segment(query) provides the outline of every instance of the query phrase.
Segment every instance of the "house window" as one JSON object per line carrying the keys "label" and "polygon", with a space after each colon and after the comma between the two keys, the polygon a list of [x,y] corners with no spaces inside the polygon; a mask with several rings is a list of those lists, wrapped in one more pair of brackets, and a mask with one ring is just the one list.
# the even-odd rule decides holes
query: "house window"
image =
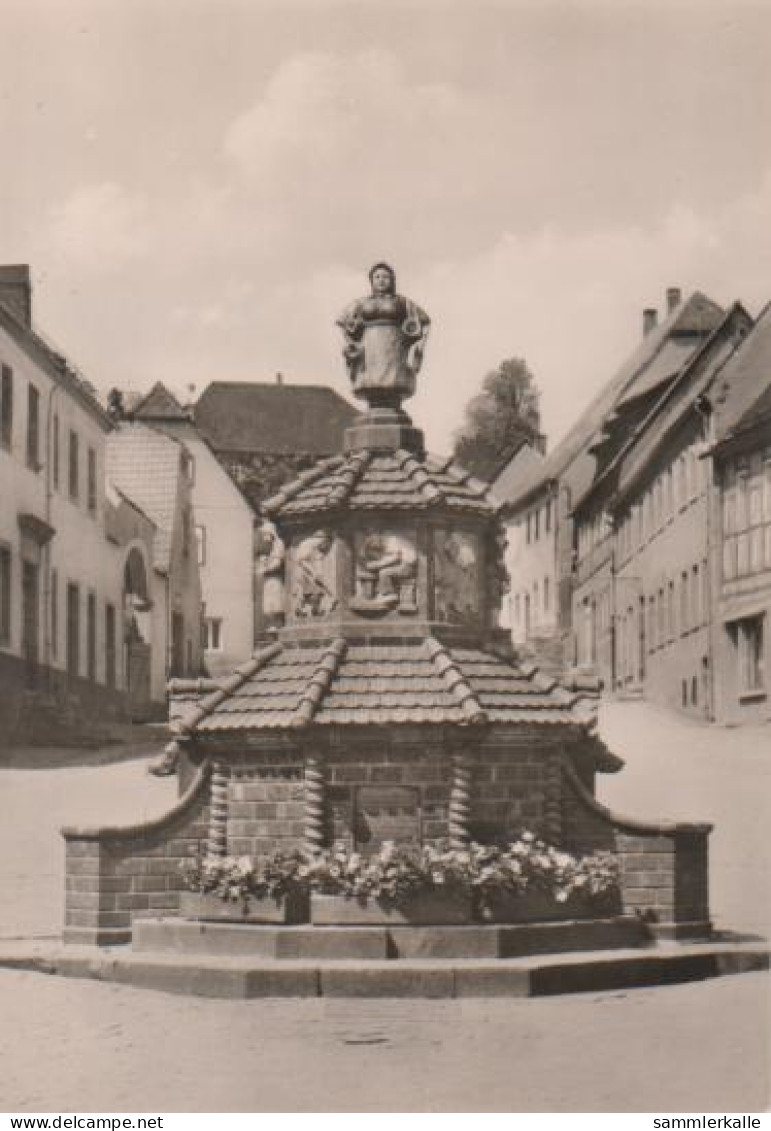
{"label": "house window", "polygon": [[681,634],[686,633],[690,627],[689,618],[690,614],[689,587],[689,576],[687,571],[682,571],[680,582],[680,628]]}
{"label": "house window", "polygon": [[0,444],[7,449],[12,447],[13,425],[13,373],[11,368],[3,364],[0,373]]}
{"label": "house window", "polygon": [[548,613],[550,608],[550,582],[548,577],[545,577],[543,583],[543,603],[544,613]]}
{"label": "house window", "polygon": [[40,469],[39,426],[39,414],[40,394],[36,387],[30,383],[28,387],[27,432],[26,456],[27,466],[36,471]]}
{"label": "house window", "polygon": [[691,609],[693,621],[693,627],[697,627],[702,624],[703,614],[703,610],[701,607],[701,596],[700,573],[699,565],[695,564],[692,568],[691,575],[692,588],[691,595]]}
{"label": "house window", "polygon": [[50,616],[51,648],[52,656],[56,657],[58,653],[58,573],[56,569],[51,570],[50,587]]}
{"label": "house window", "polygon": [[208,651],[222,651],[223,647],[222,618],[214,617],[205,617],[203,621],[203,632],[202,636],[204,649]]}
{"label": "house window", "polygon": [[10,644],[11,632],[11,550],[6,546],[0,545],[0,644]]}
{"label": "house window", "polygon": [[96,596],[93,592],[89,592],[87,599],[87,608],[86,612],[87,620],[87,677],[91,682],[95,682],[96,678],[96,627],[97,609]]}
{"label": "house window", "polygon": [[191,530],[191,519],[190,508],[186,506],[183,510],[182,515],[182,552],[184,557],[189,557],[190,552]]}
{"label": "house window", "polygon": [[532,514],[528,512],[526,520],[526,540],[527,544],[530,544],[532,540]]}
{"label": "house window", "polygon": [[521,599],[519,593],[517,593],[514,598],[514,615],[515,621],[518,625],[521,615]]}
{"label": "house window", "polygon": [[105,609],[105,683],[110,688],[115,688],[116,684],[116,610],[114,605],[106,602]]}
{"label": "house window", "polygon": [[757,616],[743,619],[738,622],[738,639],[739,685],[740,693],[749,693],[764,690],[763,617]]}
{"label": "house window", "polygon": [[52,477],[54,489],[58,490],[60,483],[60,422],[58,414],[55,414],[53,418],[52,445]]}
{"label": "house window", "polygon": [[73,430],[69,431],[69,458],[68,462],[69,480],[69,495],[71,499],[77,500],[79,496],[79,441],[77,433]]}
{"label": "house window", "polygon": [[544,530],[547,534],[550,532],[551,528],[552,501],[550,499],[546,504],[544,522]]}
{"label": "house window", "polygon": [[80,659],[80,593],[79,586],[74,583],[67,583],[67,672],[72,676],[79,675]]}
{"label": "house window", "polygon": [[206,528],[202,525],[196,525],[195,529],[197,549],[197,559],[199,567],[205,565],[206,561]]}
{"label": "house window", "polygon": [[93,515],[96,513],[97,505],[97,459],[95,449],[89,447],[87,454],[87,505],[89,513]]}

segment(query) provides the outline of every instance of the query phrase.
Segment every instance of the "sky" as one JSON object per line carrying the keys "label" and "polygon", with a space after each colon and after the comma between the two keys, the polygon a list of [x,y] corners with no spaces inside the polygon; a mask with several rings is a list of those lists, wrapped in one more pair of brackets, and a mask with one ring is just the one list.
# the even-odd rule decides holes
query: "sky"
{"label": "sky", "polygon": [[666,287],[702,290],[724,306],[739,298],[754,315],[771,297],[771,3],[622,0],[466,0],[3,0],[0,18],[0,263],[28,262],[33,272],[35,325],[103,392],[114,386],[143,392],[160,379],[187,401],[214,380],[314,382],[349,392],[335,319],[347,302],[368,292],[367,269],[382,258],[396,267],[398,288],[430,313],[432,328],[418,394],[408,407],[434,450],[445,451],[484,375],[506,357],[524,357],[542,392],[542,426],[553,445],[638,342],[644,307],[663,307]]}

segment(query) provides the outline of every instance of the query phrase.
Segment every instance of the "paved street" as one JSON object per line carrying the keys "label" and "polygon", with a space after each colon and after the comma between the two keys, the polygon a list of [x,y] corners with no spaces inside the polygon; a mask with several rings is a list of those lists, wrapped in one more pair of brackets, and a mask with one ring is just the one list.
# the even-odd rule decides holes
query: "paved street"
{"label": "paved street", "polygon": [[10,972],[0,973],[3,1016],[0,1032],[0,1110],[111,1111],[631,1111],[762,1111],[767,1099],[769,1058],[765,974],[750,974],[698,984],[622,993],[527,1000],[449,1001],[262,1000],[242,1002],[191,999],[110,985]]}
{"label": "paved street", "polygon": [[[181,998],[118,986],[1,971],[0,1110],[467,1111],[763,1110],[769,1098],[769,998],[767,976],[756,973],[699,984],[553,999],[437,1002],[275,1001],[231,1002]],[[621,774],[601,780],[601,800],[629,814],[716,820],[712,849],[713,907],[718,924],[752,931],[768,922],[769,855],[765,841],[771,810],[769,732],[702,728],[636,702],[604,707],[601,726],[608,743],[628,760]],[[51,769],[1,768],[0,887],[4,895],[0,937],[56,934],[61,920],[62,864],[60,824],[132,820],[161,811],[174,796],[174,784],[146,778],[147,744],[140,736],[136,749],[120,751],[121,761]]]}

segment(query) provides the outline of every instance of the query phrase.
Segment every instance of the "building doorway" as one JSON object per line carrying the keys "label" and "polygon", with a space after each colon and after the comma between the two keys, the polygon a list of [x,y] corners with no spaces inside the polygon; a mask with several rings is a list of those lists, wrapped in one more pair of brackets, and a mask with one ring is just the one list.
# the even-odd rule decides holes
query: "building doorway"
{"label": "building doorway", "polygon": [[37,682],[39,651],[39,566],[34,562],[24,559],[22,563],[22,654],[25,662],[27,683],[31,686]]}

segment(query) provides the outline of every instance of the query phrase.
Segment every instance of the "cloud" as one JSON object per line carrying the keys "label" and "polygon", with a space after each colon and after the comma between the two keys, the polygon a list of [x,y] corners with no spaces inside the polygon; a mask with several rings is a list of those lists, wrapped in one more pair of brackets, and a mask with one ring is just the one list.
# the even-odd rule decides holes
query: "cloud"
{"label": "cloud", "polygon": [[708,214],[676,205],[659,224],[648,226],[607,226],[572,235],[551,226],[529,236],[505,234],[490,248],[476,256],[437,263],[414,279],[414,297],[425,304],[435,321],[422,391],[414,403],[416,416],[431,420],[433,434],[444,448],[461,419],[462,407],[475,391],[485,372],[507,356],[525,356],[542,390],[543,423],[553,443],[568,429],[592,395],[607,382],[634,347],[642,331],[641,309],[651,305],[663,310],[667,285],[681,286],[684,296],[698,288],[725,306],[739,298],[755,313],[771,298],[771,169],[756,188],[725,207]]}
{"label": "cloud", "polygon": [[[241,191],[257,214],[276,214],[290,252],[303,247],[306,255],[336,247],[338,254],[376,245],[399,249],[417,245],[422,254],[447,242],[447,227],[476,205],[476,191],[490,164],[489,129],[485,129],[483,106],[450,84],[411,81],[394,54],[372,49],[346,58],[328,53],[304,53],[281,64],[259,99],[226,128],[222,154],[241,178]],[[287,224],[287,213],[301,220]]]}
{"label": "cloud", "polygon": [[51,207],[45,237],[55,255],[76,265],[81,269],[108,273],[123,266],[127,261],[141,258],[149,248],[148,217],[148,205],[144,198],[130,193],[115,182],[104,181],[98,183],[82,185],[71,193],[64,201]]}
{"label": "cloud", "polygon": [[[748,191],[724,201],[678,198],[664,176],[649,177],[668,198],[668,207],[637,208],[645,184],[630,204],[611,176],[597,171],[597,152],[583,153],[580,133],[552,136],[530,105],[412,76],[392,53],[378,49],[340,56],[330,52],[303,53],[281,63],[249,106],[223,124],[198,165],[135,194],[113,180],[94,179],[53,208],[39,240],[38,262],[51,273],[43,316],[97,383],[145,387],[159,377],[181,390],[216,379],[265,380],[281,369],[289,379],[326,382],[348,392],[334,318],[345,303],[367,288],[366,268],[378,258],[394,261],[401,289],[430,311],[434,325],[414,415],[426,428],[431,446],[445,450],[485,372],[507,356],[525,356],[541,388],[544,425],[553,443],[634,346],[640,333],[642,307],[662,304],[666,286],[703,290],[724,304],[739,296],[756,309],[767,299],[771,269],[771,170]],[[574,211],[573,188],[578,181],[597,202],[592,217]],[[609,145],[602,151],[603,170],[635,160],[636,144],[621,154]],[[114,354],[130,319],[131,348]],[[77,280],[78,294],[60,287],[61,272]],[[555,161],[555,136],[568,155]]]}

